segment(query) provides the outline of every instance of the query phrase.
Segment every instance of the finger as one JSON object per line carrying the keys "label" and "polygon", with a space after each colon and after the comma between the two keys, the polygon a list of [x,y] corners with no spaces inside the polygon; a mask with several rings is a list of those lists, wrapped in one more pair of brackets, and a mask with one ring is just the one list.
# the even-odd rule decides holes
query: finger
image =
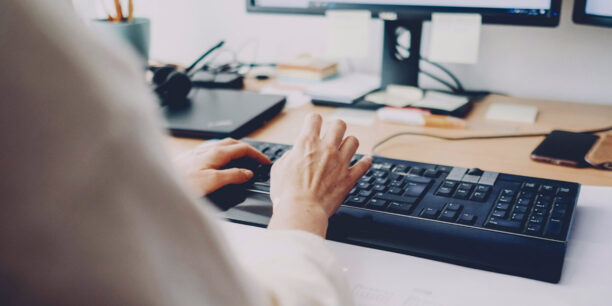
{"label": "finger", "polygon": [[340,153],[343,158],[347,160],[351,160],[356,152],[359,146],[359,142],[357,138],[353,136],[348,136],[343,140],[341,145],[340,146]]}
{"label": "finger", "polygon": [[239,142],[239,143],[227,146],[220,149],[220,154],[223,154],[228,159],[232,160],[238,159],[244,157],[248,157],[257,161],[263,164],[270,164],[271,162],[267,156],[260,152],[252,146],[245,143]]}
{"label": "finger", "polygon": [[232,184],[242,184],[247,182],[254,176],[253,172],[247,169],[232,168],[230,169],[218,170],[214,170],[215,184],[217,188]]}
{"label": "finger", "polygon": [[368,156],[365,156],[352,166],[349,170],[349,177],[352,183],[356,183],[370,168],[372,164],[372,157]]}
{"label": "finger", "polygon": [[303,141],[307,139],[316,139],[320,137],[320,133],[322,122],[322,117],[318,114],[313,114],[309,114],[305,122],[301,133],[298,141]]}
{"label": "finger", "polygon": [[228,137],[229,138],[225,138],[217,142],[218,144],[223,145],[230,145],[239,143],[239,141],[235,139]]}
{"label": "finger", "polygon": [[345,122],[336,118],[326,130],[324,134],[326,135],[323,138],[325,142],[332,145],[336,147],[340,147],[344,137],[345,132],[347,127]]}

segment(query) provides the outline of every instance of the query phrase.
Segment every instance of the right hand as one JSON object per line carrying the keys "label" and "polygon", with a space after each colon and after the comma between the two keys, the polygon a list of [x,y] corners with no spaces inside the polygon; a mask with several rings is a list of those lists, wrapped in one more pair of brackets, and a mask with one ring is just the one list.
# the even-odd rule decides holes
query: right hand
{"label": "right hand", "polygon": [[370,168],[372,161],[371,157],[365,157],[349,168],[350,163],[360,143],[354,136],[344,137],[346,125],[342,120],[335,120],[324,132],[324,136],[320,136],[322,121],[321,115],[312,114],[307,119],[302,131],[293,148],[281,157],[273,166],[271,172],[271,196],[273,204],[273,214],[269,225],[269,229],[291,229],[307,231],[325,237],[329,219],[337,210],[351,189],[356,183]]}

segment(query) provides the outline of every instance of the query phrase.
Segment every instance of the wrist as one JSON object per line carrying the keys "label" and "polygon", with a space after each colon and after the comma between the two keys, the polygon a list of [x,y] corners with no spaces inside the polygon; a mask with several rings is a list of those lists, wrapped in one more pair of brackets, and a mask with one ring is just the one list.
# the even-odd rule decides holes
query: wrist
{"label": "wrist", "polygon": [[315,202],[311,199],[306,199],[293,198],[287,199],[273,200],[274,204],[272,217],[268,227],[270,229],[282,229],[303,230],[320,236],[324,238],[327,231],[329,216],[320,204]]}

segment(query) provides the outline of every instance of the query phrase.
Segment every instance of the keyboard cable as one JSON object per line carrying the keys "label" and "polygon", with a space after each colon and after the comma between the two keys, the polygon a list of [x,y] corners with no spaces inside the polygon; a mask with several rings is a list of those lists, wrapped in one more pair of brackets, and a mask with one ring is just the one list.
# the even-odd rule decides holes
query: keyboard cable
{"label": "keyboard cable", "polygon": [[[402,132],[393,134],[376,143],[371,150],[372,155],[375,155],[376,150],[381,146],[389,141],[398,137],[405,136],[419,136],[439,139],[449,141],[483,140],[497,139],[518,138],[540,137],[544,137],[549,135],[549,133],[516,134],[500,135],[467,136],[465,137],[449,137],[431,134],[415,132]],[[610,126],[600,129],[583,131],[577,133],[584,134],[593,134],[610,131],[612,130],[612,126]]]}

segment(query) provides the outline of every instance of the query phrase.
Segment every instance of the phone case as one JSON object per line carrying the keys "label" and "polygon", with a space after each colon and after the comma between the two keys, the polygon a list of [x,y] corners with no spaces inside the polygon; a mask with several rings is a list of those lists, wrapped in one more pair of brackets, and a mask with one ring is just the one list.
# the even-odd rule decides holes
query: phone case
{"label": "phone case", "polygon": [[601,167],[612,170],[612,132],[609,133],[601,137],[600,141],[595,144],[587,154],[585,158],[592,165],[597,167]]}

